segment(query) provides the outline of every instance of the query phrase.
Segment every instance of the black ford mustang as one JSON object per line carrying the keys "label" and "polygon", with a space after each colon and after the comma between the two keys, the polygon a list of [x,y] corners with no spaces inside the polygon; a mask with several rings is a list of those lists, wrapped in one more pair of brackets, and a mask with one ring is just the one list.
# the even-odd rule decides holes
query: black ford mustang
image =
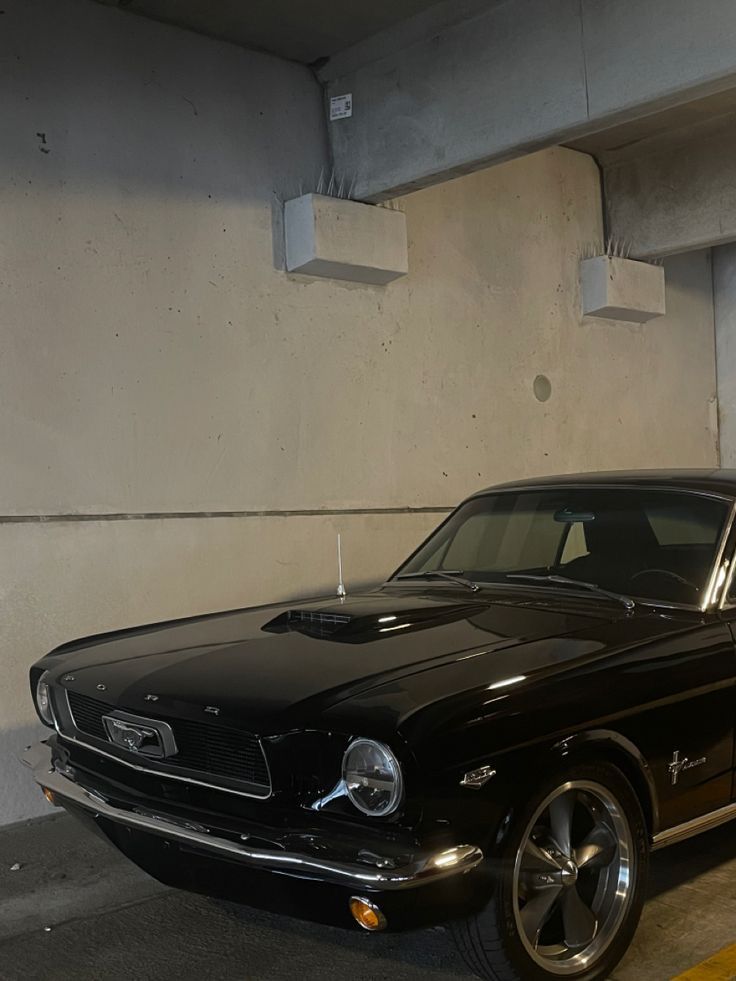
{"label": "black ford mustang", "polygon": [[499,486],[466,500],[382,587],[358,595],[234,611],[104,634],[58,647],[30,669],[37,713],[55,732],[24,756],[47,797],[86,820],[147,871],[166,883],[306,917],[380,930],[451,921],[463,955],[479,976],[492,979],[605,978],[625,951],[641,913],[649,852],[735,818],[734,764],[736,580],[734,584],[736,472],[685,471],[573,476]]}

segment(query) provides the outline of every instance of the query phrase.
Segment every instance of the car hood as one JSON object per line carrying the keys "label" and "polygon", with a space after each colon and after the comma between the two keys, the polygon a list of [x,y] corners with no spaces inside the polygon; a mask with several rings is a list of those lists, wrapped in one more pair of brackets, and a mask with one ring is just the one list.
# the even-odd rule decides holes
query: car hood
{"label": "car hood", "polygon": [[[60,685],[125,709],[151,715],[203,718],[204,709],[216,710],[220,718],[264,735],[305,727],[318,727],[331,708],[381,687],[382,708],[394,717],[411,693],[402,679],[447,665],[482,656],[487,684],[502,682],[509,672],[518,674],[583,656],[589,649],[559,642],[564,638],[626,616],[624,608],[582,600],[576,603],[560,596],[539,597],[466,593],[452,586],[387,587],[339,600],[333,598],[221,613],[111,633],[68,644],[52,652],[41,664]],[[524,657],[519,651],[525,647],[534,654]]]}

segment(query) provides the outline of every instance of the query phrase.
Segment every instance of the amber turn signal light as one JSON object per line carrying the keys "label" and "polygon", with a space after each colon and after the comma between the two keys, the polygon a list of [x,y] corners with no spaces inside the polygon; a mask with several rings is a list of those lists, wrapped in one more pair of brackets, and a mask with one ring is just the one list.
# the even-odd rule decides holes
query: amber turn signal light
{"label": "amber turn signal light", "polygon": [[43,794],[49,803],[56,806],[56,801],[53,792],[49,789],[43,786],[42,790]]}
{"label": "amber turn signal light", "polygon": [[387,925],[386,917],[376,905],[364,898],[354,896],[350,898],[349,903],[351,913],[356,922],[364,929],[372,932],[384,929]]}

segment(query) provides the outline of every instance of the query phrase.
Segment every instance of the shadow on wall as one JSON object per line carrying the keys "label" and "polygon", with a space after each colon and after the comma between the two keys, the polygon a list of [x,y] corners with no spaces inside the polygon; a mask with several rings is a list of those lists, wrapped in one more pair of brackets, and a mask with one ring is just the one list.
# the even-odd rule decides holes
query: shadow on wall
{"label": "shadow on wall", "polygon": [[116,185],[121,195],[151,191],[213,199],[262,200],[276,190],[282,198],[298,195],[300,180],[326,165],[326,135],[321,90],[308,68],[91,3],[75,3],[70,0],[6,0],[0,36],[0,86],[4,94],[1,168],[29,197],[47,182],[63,194],[81,190],[90,195],[99,184]]}
{"label": "shadow on wall", "polygon": [[0,731],[0,773],[3,777],[2,788],[2,824],[10,823],[49,813],[50,808],[28,770],[19,759],[25,748],[48,735],[49,730],[39,723]]}

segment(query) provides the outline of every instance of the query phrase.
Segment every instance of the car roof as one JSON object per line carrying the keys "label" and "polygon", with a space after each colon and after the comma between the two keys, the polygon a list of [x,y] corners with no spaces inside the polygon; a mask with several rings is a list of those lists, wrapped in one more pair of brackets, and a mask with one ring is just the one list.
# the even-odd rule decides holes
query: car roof
{"label": "car roof", "polygon": [[635,470],[566,474],[534,477],[500,484],[487,488],[471,496],[476,497],[501,490],[542,488],[566,486],[606,486],[668,488],[718,494],[729,497],[736,497],[736,469],[664,469],[660,470]]}

